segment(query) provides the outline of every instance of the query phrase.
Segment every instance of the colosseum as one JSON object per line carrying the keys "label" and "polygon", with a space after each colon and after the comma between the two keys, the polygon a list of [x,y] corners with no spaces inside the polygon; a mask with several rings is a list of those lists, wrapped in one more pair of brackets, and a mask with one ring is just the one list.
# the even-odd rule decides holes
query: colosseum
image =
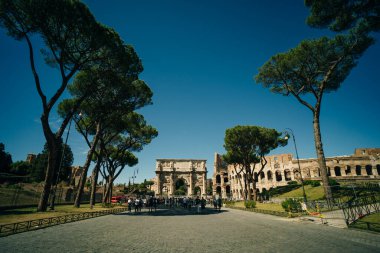
{"label": "colosseum", "polygon": [[[301,181],[301,175],[303,180],[321,180],[320,171],[318,164],[317,159],[299,159],[299,167],[296,159],[293,158],[292,154],[280,154],[278,155],[265,156],[268,163],[264,169],[259,174],[255,171],[254,177],[257,184],[257,188],[260,193],[264,189],[268,190],[276,187],[285,185],[290,181]],[[329,177],[341,182],[344,181],[372,181],[376,182],[380,181],[380,148],[356,148],[353,155],[346,156],[326,157],[326,163]],[[214,162],[213,185],[213,195],[219,195],[223,198],[242,199],[244,192],[239,182],[238,177],[232,165],[229,165],[224,162],[221,155],[215,153]]]}

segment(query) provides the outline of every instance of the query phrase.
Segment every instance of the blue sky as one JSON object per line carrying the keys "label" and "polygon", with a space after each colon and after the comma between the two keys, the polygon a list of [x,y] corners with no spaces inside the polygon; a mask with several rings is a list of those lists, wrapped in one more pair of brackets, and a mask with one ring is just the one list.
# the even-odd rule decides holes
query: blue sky
{"label": "blue sky", "polygon": [[[98,21],[116,30],[126,43],[134,46],[144,65],[144,71],[139,78],[146,81],[154,92],[153,105],[140,110],[148,122],[159,130],[159,136],[139,154],[139,174],[136,181],[154,177],[155,159],[164,158],[178,158],[207,159],[208,177],[212,177],[214,152],[225,153],[223,146],[225,130],[236,125],[255,125],[283,130],[290,127],[295,132],[300,158],[316,157],[312,128],[312,116],[309,110],[293,98],[274,94],[254,82],[253,78],[259,69],[271,56],[297,46],[304,39],[310,39],[332,34],[326,30],[311,29],[305,23],[308,12],[301,1],[256,1],[232,0],[218,1],[214,0],[176,1],[90,1],[85,1]],[[349,155],[358,147],[380,147],[379,88],[378,82],[380,47],[379,40],[365,54],[338,91],[325,96],[322,107],[321,120],[322,137],[326,156]],[[5,30],[0,28],[0,73],[1,77],[0,98],[0,142],[4,143],[7,151],[11,153],[14,161],[25,159],[27,154],[40,152],[45,142],[39,120],[42,108],[32,77],[25,42],[18,42],[7,36]],[[57,71],[46,66],[38,58],[38,68],[45,90],[49,95],[56,88],[59,80]],[[83,165],[87,148],[79,135],[72,130],[68,142],[74,153],[74,165]],[[133,168],[127,168],[116,182],[126,182],[133,173]],[[294,153],[293,145],[273,150],[273,154]],[[56,125],[61,120],[52,114],[51,125]],[[33,40],[38,46],[38,39]]]}

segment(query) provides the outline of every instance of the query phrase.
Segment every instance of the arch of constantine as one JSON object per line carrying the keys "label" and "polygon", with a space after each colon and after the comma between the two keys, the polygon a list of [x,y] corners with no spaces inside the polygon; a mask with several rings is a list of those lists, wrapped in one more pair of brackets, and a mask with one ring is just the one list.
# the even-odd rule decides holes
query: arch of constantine
{"label": "arch of constantine", "polygon": [[166,196],[171,197],[177,195],[181,195],[192,196],[200,194],[204,197],[206,195],[207,173],[206,160],[187,159],[156,159],[156,171],[155,169],[156,176],[154,179],[154,184],[152,188],[157,196]]}
{"label": "arch of constantine", "polygon": [[[300,159],[300,171],[298,165],[297,160],[293,158],[292,154],[278,154],[280,155],[265,156],[268,163],[264,169],[259,174],[255,172],[254,177],[257,189],[261,192],[264,189],[268,190],[280,186],[286,185],[290,181],[300,181],[301,177],[305,180],[321,180],[319,167],[317,159]],[[327,173],[329,177],[339,181],[380,181],[380,148],[357,148],[353,155],[347,156],[326,157]],[[240,175],[236,174],[232,165],[229,165],[224,162],[221,155],[215,154],[213,181],[213,195],[220,195],[224,198],[242,199],[244,192],[239,182]]]}

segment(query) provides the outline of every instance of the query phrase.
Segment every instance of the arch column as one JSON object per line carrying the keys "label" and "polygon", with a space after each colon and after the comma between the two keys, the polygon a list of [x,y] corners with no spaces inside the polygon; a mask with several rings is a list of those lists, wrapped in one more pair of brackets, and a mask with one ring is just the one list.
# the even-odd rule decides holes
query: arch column
{"label": "arch column", "polygon": [[366,168],[365,164],[364,166],[361,166],[361,175],[364,176],[368,176],[366,169]]}
{"label": "arch column", "polygon": [[202,195],[206,196],[207,195],[206,190],[207,179],[206,178],[206,173],[203,173],[202,179],[203,183],[202,188]]}
{"label": "arch column", "polygon": [[174,173],[172,171],[171,176],[171,180],[170,185],[171,187],[170,192],[173,197],[175,189],[174,177]]}
{"label": "arch column", "polygon": [[335,170],[335,166],[330,168],[329,167],[330,172],[330,176],[332,177],[336,177]]}
{"label": "arch column", "polygon": [[372,166],[372,173],[374,176],[378,176],[379,175],[377,169],[376,165]]}
{"label": "arch column", "polygon": [[189,185],[188,196],[192,196],[193,194],[193,171],[191,171],[189,175]]}
{"label": "arch column", "polygon": [[160,197],[162,195],[162,191],[161,178],[161,173],[157,173],[157,191],[159,192],[157,192]]}

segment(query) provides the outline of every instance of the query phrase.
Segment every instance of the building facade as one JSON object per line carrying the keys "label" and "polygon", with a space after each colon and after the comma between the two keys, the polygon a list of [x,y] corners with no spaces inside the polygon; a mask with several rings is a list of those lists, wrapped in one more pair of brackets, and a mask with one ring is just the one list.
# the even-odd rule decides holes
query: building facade
{"label": "building facade", "polygon": [[[300,181],[302,176],[303,180],[321,180],[321,175],[317,159],[299,159],[299,166],[297,160],[293,158],[292,154],[280,154],[265,157],[268,163],[260,173],[254,172],[254,178],[258,192],[285,185],[290,181]],[[380,148],[357,148],[353,155],[330,157],[326,158],[327,172],[328,176],[338,181],[380,181]],[[214,159],[213,188],[213,194],[222,196],[224,198],[243,199],[243,183],[239,180],[240,176],[235,169],[233,165],[229,165],[224,162],[221,155],[216,153]]]}
{"label": "building facade", "polygon": [[170,197],[179,195],[192,196],[199,195],[206,196],[207,176],[206,160],[186,159],[156,159],[156,171],[155,169],[156,176],[154,179],[154,184],[152,188],[155,192],[156,196],[165,196]]}

